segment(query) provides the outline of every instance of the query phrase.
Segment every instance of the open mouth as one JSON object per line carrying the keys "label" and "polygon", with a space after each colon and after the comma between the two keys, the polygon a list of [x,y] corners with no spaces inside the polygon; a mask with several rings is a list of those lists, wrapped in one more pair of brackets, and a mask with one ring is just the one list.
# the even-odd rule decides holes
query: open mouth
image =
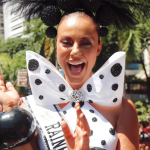
{"label": "open mouth", "polygon": [[83,69],[85,65],[85,63],[81,62],[78,63],[68,62],[68,65],[71,71],[71,72],[76,73],[80,73]]}

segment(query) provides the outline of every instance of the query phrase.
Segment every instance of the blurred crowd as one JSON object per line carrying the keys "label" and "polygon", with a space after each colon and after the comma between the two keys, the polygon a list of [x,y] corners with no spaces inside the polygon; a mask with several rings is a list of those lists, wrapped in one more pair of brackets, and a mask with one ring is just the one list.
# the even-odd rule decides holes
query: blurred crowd
{"label": "blurred crowd", "polygon": [[140,121],[139,124],[139,144],[140,142],[139,146],[139,150],[150,150],[150,126],[148,121]]}

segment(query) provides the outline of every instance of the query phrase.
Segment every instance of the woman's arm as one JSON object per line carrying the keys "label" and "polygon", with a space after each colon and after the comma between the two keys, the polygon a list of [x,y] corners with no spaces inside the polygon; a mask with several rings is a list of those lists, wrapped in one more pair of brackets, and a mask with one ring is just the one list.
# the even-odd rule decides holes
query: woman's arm
{"label": "woman's arm", "polygon": [[123,98],[122,102],[121,107],[118,118],[116,130],[119,138],[117,146],[117,150],[138,150],[139,148],[139,131],[138,120],[136,110],[134,105],[133,102],[125,98]]}

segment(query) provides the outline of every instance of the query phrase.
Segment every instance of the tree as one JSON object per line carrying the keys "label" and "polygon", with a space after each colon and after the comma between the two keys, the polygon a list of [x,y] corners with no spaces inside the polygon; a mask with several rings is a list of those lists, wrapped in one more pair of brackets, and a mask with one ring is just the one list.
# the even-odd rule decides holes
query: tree
{"label": "tree", "polygon": [[0,41],[0,53],[7,53],[12,59],[17,53],[18,52],[22,50],[33,50],[32,45],[32,44],[29,38],[23,38],[20,37],[16,38],[8,38],[10,39]]}
{"label": "tree", "polygon": [[147,91],[149,102],[150,100],[150,77],[147,72],[146,69],[142,55],[144,50],[146,49],[146,41],[147,37],[150,37],[150,19],[148,19],[142,18],[140,23],[136,25],[136,30],[131,30],[124,32],[129,36],[125,37],[125,35],[123,39],[124,44],[122,44],[122,50],[127,52],[127,61],[128,63],[133,62],[137,62],[137,61],[142,64],[143,69],[145,73],[147,85]]}
{"label": "tree", "polygon": [[5,82],[11,81],[9,82],[15,83],[15,82],[17,78],[18,70],[21,69],[26,69],[26,59],[25,55],[26,51],[24,50],[25,51],[20,51],[15,55],[13,59],[10,58],[10,56],[4,53],[0,54],[0,61],[3,65],[3,77]]}
{"label": "tree", "polygon": [[150,109],[150,105],[148,104],[144,101],[136,101],[135,104],[136,109],[138,117],[139,120],[142,121],[149,121]]}
{"label": "tree", "polygon": [[31,22],[25,22],[24,25],[25,26],[24,35],[28,35],[29,39],[31,40],[33,44],[33,48],[36,53],[38,53],[43,56],[47,58],[46,59],[50,60],[54,65],[55,63],[56,56],[55,58],[56,53],[55,48],[55,40],[57,39],[53,38],[55,39],[51,39],[47,37],[46,37],[45,33],[47,26],[43,24],[43,23],[40,18],[34,18],[29,21]]}

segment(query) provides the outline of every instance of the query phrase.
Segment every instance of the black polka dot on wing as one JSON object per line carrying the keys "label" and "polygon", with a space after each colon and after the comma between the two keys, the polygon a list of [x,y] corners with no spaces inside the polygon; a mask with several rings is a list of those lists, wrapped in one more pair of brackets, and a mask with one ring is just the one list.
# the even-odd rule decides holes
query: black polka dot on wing
{"label": "black polka dot on wing", "polygon": [[35,82],[36,85],[38,85],[42,84],[42,81],[40,79],[36,79]]}
{"label": "black polka dot on wing", "polygon": [[30,61],[29,59],[28,68],[30,71],[35,71],[39,66],[39,62],[35,59],[31,59]]}
{"label": "black polka dot on wing", "polygon": [[115,129],[114,128],[110,128],[109,131],[111,135],[115,135]]}
{"label": "black polka dot on wing", "polygon": [[92,87],[89,83],[87,86],[88,93],[89,92],[91,92],[92,91]]}
{"label": "black polka dot on wing", "polygon": [[113,102],[117,102],[118,99],[116,97],[113,101]]}
{"label": "black polka dot on wing", "polygon": [[101,145],[106,145],[106,141],[104,140],[102,140],[101,143]]}
{"label": "black polka dot on wing", "polygon": [[66,100],[64,98],[60,98],[62,100]]}
{"label": "black polka dot on wing", "polygon": [[93,101],[91,100],[89,100],[89,103],[93,103]]}
{"label": "black polka dot on wing", "polygon": [[113,65],[111,69],[111,72],[114,77],[115,77],[119,76],[122,70],[122,66],[118,63],[117,63]]}
{"label": "black polka dot on wing", "polygon": [[93,130],[90,130],[90,136],[94,135],[93,134]]}
{"label": "black polka dot on wing", "polygon": [[48,69],[46,69],[45,72],[46,74],[50,74],[51,71]]}
{"label": "black polka dot on wing", "polygon": [[94,110],[88,110],[92,113],[94,113]]}
{"label": "black polka dot on wing", "polygon": [[62,85],[59,85],[59,88],[60,92],[64,92],[66,88],[64,84],[60,84]]}
{"label": "black polka dot on wing", "polygon": [[65,114],[68,112],[64,111],[62,112]]}
{"label": "black polka dot on wing", "polygon": [[93,122],[96,122],[97,120],[96,116],[95,118],[94,116],[92,119]]}
{"label": "black polka dot on wing", "polygon": [[44,97],[41,95],[39,97],[40,100],[43,100]]}
{"label": "black polka dot on wing", "polygon": [[116,91],[118,88],[118,84],[113,84],[112,86],[112,90]]}
{"label": "black polka dot on wing", "polygon": [[100,75],[99,78],[102,79],[104,78],[104,75]]}

